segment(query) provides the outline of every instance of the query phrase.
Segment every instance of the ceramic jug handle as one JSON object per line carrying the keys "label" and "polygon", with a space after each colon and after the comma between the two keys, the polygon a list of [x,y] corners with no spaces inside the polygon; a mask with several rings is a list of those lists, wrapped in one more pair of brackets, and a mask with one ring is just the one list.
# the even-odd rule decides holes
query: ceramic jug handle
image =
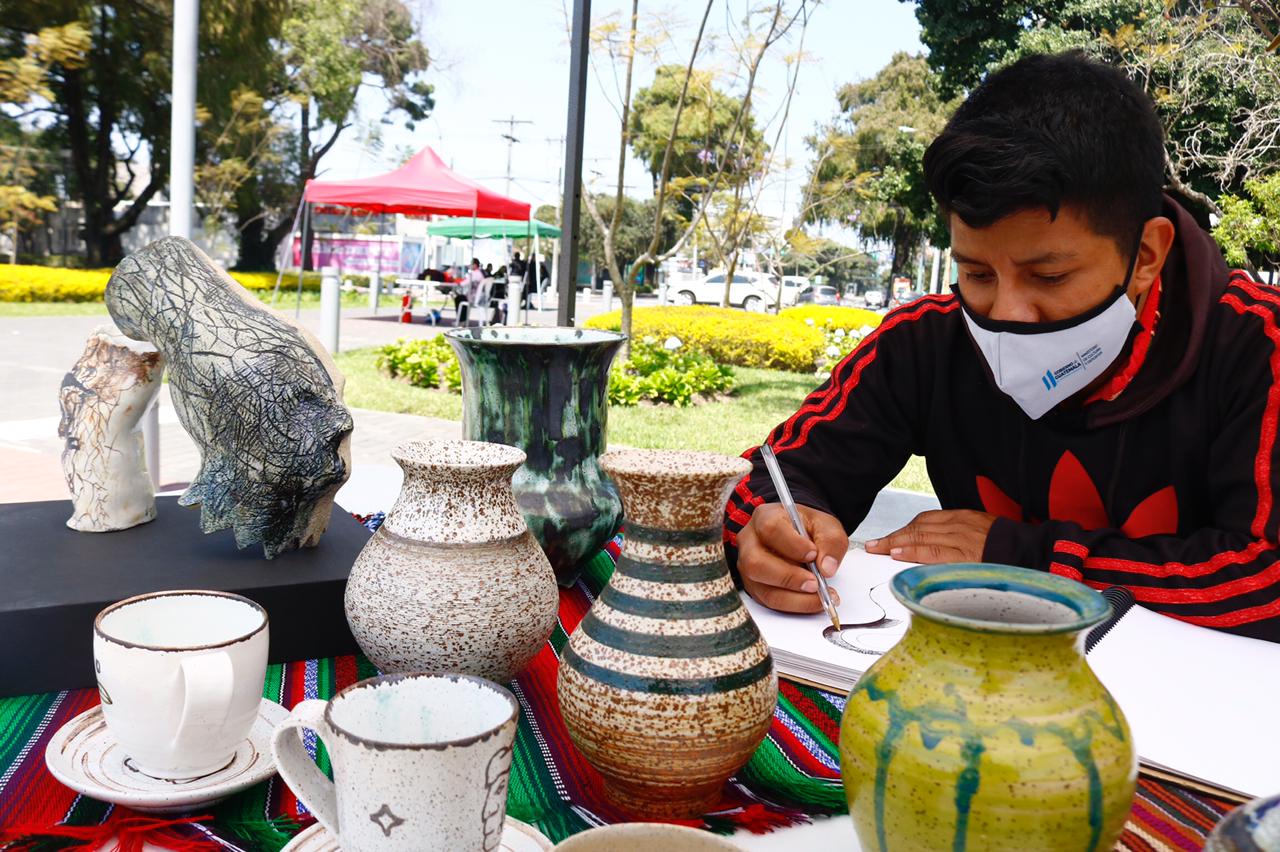
{"label": "ceramic jug handle", "polygon": [[324,719],[324,712],[328,702],[323,700],[308,700],[295,705],[288,718],[273,731],[272,752],[278,773],[293,792],[334,838],[339,837],[335,784],[319,769],[305,749],[302,739],[303,729],[312,729],[323,742],[329,729]]}
{"label": "ceramic jug handle", "polygon": [[174,748],[179,748],[185,743],[205,735],[212,728],[218,728],[224,723],[230,710],[235,686],[234,670],[230,657],[224,650],[211,653],[185,657],[181,663],[181,674],[184,684],[183,708],[179,725],[173,740]]}

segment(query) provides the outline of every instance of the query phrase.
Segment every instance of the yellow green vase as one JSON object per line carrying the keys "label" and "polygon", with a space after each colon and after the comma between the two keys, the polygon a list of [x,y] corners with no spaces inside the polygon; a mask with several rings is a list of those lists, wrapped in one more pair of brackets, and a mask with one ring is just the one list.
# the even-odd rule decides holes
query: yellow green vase
{"label": "yellow green vase", "polygon": [[1135,790],[1137,759],[1125,717],[1087,664],[1083,652],[1083,632],[1109,616],[1109,605],[1099,593],[1065,578],[1026,569],[985,563],[912,567],[896,575],[892,593],[914,614],[906,636],[865,673],[849,696],[841,727],[840,747],[843,784],[861,847],[869,852],[933,850],[1111,850],[1123,828]]}

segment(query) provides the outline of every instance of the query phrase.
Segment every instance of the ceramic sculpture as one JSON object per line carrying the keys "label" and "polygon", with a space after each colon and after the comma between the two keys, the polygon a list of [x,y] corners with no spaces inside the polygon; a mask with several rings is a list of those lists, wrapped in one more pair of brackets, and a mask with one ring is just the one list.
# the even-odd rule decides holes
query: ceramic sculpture
{"label": "ceramic sculpture", "polygon": [[364,653],[382,672],[431,671],[459,672],[505,683],[526,666],[550,636],[556,620],[559,597],[551,567],[516,506],[511,485],[512,475],[524,461],[524,453],[514,447],[467,441],[421,441],[401,445],[392,455],[405,472],[401,495],[353,564],[345,595],[345,607],[351,631]]}
{"label": "ceramic sculpture", "polygon": [[445,334],[459,358],[463,382],[463,434],[467,439],[506,444],[521,448],[529,457],[514,479],[515,498],[529,527],[546,552],[560,585],[571,586],[585,565],[617,531],[623,509],[613,485],[600,471],[598,456],[606,447],[607,387],[610,365],[625,337],[614,332],[569,328],[492,327],[451,330]]}
{"label": "ceramic sculpture", "polygon": [[700,818],[719,801],[725,781],[748,761],[768,730],[777,698],[777,682],[770,653],[731,582],[723,551],[721,517],[731,489],[751,469],[748,461],[710,453],[639,450],[604,454],[600,464],[616,483],[626,510],[625,541],[614,574],[563,650],[558,684],[561,711],[572,740],[604,778],[604,792],[609,801],[635,817],[657,819]]}
{"label": "ceramic sculpture", "polygon": [[153,343],[166,357],[171,397],[179,420],[201,451],[201,469],[179,501],[181,505],[201,505],[201,527],[205,533],[232,527],[239,547],[261,542],[267,559],[288,550],[315,545],[329,522],[334,495],[349,476],[352,417],[342,403],[343,378],[320,342],[302,327],[262,303],[220,269],[190,241],[174,237],[157,241],[121,261],[109,280],[104,298],[112,317],[126,336]]}
{"label": "ceramic sculpture", "polygon": [[102,532],[126,529],[155,519],[154,487],[146,466],[143,441],[139,421],[160,390],[164,360],[153,346],[126,338],[111,326],[100,326],[89,335],[83,354],[64,378],[58,395],[62,414],[57,434],[66,441],[61,463],[73,501],[73,512],[66,526],[84,532]]}
{"label": "ceramic sculpture", "polygon": [[866,672],[850,694],[841,725],[840,747],[843,784],[861,847],[872,852],[949,849],[1016,850],[1111,850],[1123,828],[1135,789],[1137,757],[1125,717],[1084,659],[1080,633],[1108,616],[1110,609],[1103,596],[1083,585],[1049,573],[995,565],[940,565],[909,568],[893,578],[892,592],[914,614],[905,636]]}

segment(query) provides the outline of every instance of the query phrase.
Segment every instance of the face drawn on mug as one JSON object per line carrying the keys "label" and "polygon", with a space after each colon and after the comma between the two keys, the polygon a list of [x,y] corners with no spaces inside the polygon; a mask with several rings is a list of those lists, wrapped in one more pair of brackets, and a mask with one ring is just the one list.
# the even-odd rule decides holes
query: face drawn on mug
{"label": "face drawn on mug", "polygon": [[484,850],[489,851],[497,848],[502,836],[509,779],[512,748],[508,746],[497,751],[490,759],[486,768],[486,796],[481,815],[484,828]]}

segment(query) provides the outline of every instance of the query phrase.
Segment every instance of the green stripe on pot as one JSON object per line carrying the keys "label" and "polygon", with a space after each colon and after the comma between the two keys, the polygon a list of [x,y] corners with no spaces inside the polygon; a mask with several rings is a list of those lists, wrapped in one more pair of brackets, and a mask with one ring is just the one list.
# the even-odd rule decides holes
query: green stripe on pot
{"label": "green stripe on pot", "polygon": [[729,674],[705,678],[683,679],[652,677],[619,672],[584,660],[570,647],[565,650],[562,663],[585,677],[607,686],[638,692],[667,695],[698,695],[722,693],[749,686],[771,675],[773,667],[771,655],[767,654],[762,661],[746,669]]}
{"label": "green stripe on pot", "polygon": [[672,583],[691,583],[711,581],[728,574],[727,564],[723,558],[710,562],[695,564],[657,564],[638,561],[624,554],[619,559],[615,570],[620,575],[649,582]]}
{"label": "green stripe on pot", "polygon": [[758,629],[750,618],[737,626],[711,634],[680,636],[663,636],[620,628],[602,621],[590,610],[580,623],[584,633],[599,644],[629,653],[660,658],[678,658],[713,657],[736,653],[751,647],[760,637]]}
{"label": "green stripe on pot", "polygon": [[692,530],[670,530],[645,526],[631,521],[626,521],[623,533],[627,539],[637,543],[657,545],[667,545],[688,546],[720,543],[723,539],[723,528],[719,526]]}
{"label": "green stripe on pot", "polygon": [[656,600],[619,592],[611,585],[606,587],[598,599],[611,608],[627,614],[650,618],[667,619],[694,619],[728,615],[742,606],[737,591],[730,591],[716,597],[693,600],[673,601]]}

